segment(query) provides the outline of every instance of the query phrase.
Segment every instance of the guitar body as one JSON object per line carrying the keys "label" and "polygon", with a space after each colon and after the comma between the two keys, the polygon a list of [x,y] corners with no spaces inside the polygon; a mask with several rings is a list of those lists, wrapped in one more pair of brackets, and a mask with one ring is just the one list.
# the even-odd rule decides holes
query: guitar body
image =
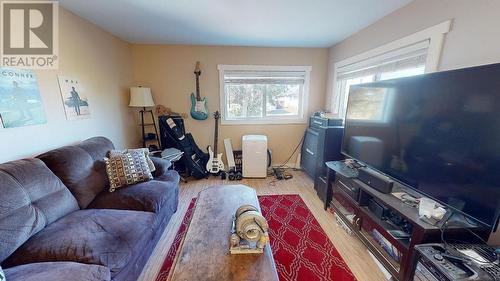
{"label": "guitar body", "polygon": [[224,171],[224,164],[222,160],[222,153],[218,153],[216,156],[215,154],[210,145],[208,148],[209,155],[209,159],[206,166],[207,171],[212,174],[217,174],[221,171]]}
{"label": "guitar body", "polygon": [[199,77],[201,75],[200,62],[197,62],[196,65],[194,73],[195,74],[196,82],[196,95],[193,93],[191,93],[191,108],[190,113],[192,117],[196,120],[204,120],[208,118],[207,98],[205,97],[202,99],[200,94]]}
{"label": "guitar body", "polygon": [[192,117],[193,118],[197,120],[204,120],[208,118],[207,99],[205,96],[202,100],[198,101],[194,93],[191,93],[191,108],[190,113]]}

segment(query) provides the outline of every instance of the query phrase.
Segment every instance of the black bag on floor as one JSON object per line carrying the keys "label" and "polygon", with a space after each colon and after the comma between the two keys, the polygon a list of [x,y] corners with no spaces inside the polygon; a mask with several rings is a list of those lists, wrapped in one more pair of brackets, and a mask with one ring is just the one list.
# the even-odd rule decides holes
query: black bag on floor
{"label": "black bag on floor", "polygon": [[185,134],[184,123],[181,117],[172,118],[169,116],[162,116],[159,118],[160,126],[162,149],[165,149],[170,147],[174,147],[184,152],[184,154],[181,159],[185,169],[189,175],[197,179],[208,177],[208,172],[206,170],[206,164],[209,158],[209,154],[205,153],[198,147],[191,134]]}

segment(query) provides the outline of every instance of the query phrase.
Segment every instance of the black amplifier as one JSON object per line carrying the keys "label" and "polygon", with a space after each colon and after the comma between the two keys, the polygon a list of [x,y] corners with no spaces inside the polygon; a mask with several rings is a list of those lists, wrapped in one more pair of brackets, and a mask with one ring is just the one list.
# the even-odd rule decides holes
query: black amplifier
{"label": "black amplifier", "polygon": [[416,263],[411,280],[416,281],[467,281],[472,280],[489,281],[500,280],[500,267],[494,249],[486,245],[466,244],[447,244],[445,249],[444,244],[425,244],[415,246],[416,259]]}
{"label": "black amplifier", "polygon": [[333,119],[325,118],[315,115],[314,115],[310,117],[310,127],[313,128],[325,127],[334,126],[342,126],[343,124],[343,120],[341,119]]}

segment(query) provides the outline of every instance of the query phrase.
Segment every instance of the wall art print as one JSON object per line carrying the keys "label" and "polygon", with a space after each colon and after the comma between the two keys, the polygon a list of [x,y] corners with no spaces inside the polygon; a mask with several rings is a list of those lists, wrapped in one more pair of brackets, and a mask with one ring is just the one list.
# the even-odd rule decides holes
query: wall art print
{"label": "wall art print", "polygon": [[0,126],[7,128],[12,128],[32,125],[43,124],[47,122],[44,108],[40,94],[38,83],[35,73],[31,70],[18,69],[1,67],[0,70]]}
{"label": "wall art print", "polygon": [[73,120],[88,119],[91,115],[89,102],[84,90],[83,86],[78,79],[73,78],[59,75],[58,78],[62,99],[66,115],[67,120]]}

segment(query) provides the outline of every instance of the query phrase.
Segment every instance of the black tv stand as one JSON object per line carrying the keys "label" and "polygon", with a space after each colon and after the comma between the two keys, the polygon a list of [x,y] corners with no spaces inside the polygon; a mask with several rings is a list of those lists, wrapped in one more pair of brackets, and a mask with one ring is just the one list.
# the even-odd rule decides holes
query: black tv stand
{"label": "black tv stand", "polygon": [[356,178],[358,175],[358,168],[353,168],[348,165],[347,165],[345,161],[330,161],[332,162],[327,162],[326,164],[328,168],[336,173],[342,174],[345,177],[352,178]]}
{"label": "black tv stand", "polygon": [[[391,193],[385,194],[360,181],[356,177],[357,169],[348,168],[343,161],[327,162],[328,172],[329,191],[327,196],[329,209],[342,227],[359,239],[396,280],[403,281],[409,281],[414,260],[414,245],[426,243],[441,243],[441,225],[428,223],[419,218],[418,209],[397,197]],[[471,224],[465,220],[455,219],[461,217],[457,212],[446,225],[446,238],[449,242],[454,239],[472,243],[480,243],[479,239],[469,233],[470,230],[486,241],[489,234],[489,230],[480,226]],[[395,183],[393,192],[405,192],[414,197],[419,198],[423,196],[399,183]],[[373,212],[373,202],[377,202],[378,206],[377,212]],[[455,221],[463,223],[450,223]]]}

